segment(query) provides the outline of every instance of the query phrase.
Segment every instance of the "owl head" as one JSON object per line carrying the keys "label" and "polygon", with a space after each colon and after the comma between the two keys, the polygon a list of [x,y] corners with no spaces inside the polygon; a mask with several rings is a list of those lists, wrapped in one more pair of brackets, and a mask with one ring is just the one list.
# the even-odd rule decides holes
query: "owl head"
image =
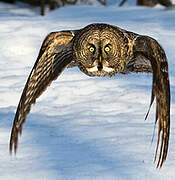
{"label": "owl head", "polygon": [[78,41],[75,41],[73,46],[77,63],[81,71],[85,73],[90,76],[111,76],[123,70],[127,62],[126,59],[128,49],[127,42],[126,38],[123,38],[124,35],[122,31],[119,29],[110,25],[102,24],[94,24],[87,26],[83,29],[82,29],[80,34],[78,34]]}

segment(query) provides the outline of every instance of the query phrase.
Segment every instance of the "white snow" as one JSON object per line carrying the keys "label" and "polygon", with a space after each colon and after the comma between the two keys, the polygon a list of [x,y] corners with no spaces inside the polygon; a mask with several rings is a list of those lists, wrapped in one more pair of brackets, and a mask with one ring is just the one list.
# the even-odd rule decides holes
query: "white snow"
{"label": "white snow", "polygon": [[[175,99],[174,95],[175,91],[175,55],[174,51],[175,47],[175,9],[165,9],[161,5],[155,8],[137,7],[131,2],[120,8],[113,4],[107,7],[99,6],[71,6],[58,9],[49,13],[43,17],[39,16],[37,9],[20,8],[17,6],[0,3],[0,119],[0,179],[5,180],[27,180],[31,179],[38,180],[43,179],[60,180],[91,180],[95,179],[102,180],[124,179],[129,180],[148,180],[152,179],[157,180],[171,180],[175,179],[175,127],[174,123],[175,115]],[[90,23],[101,22],[115,25],[136,33],[149,35],[157,39],[164,48],[168,58],[171,88],[171,133],[169,151],[167,160],[161,170],[157,170],[153,161],[156,143],[156,134],[153,142],[151,145],[154,124],[155,112],[155,103],[152,108],[147,121],[143,121],[149,106],[151,95],[152,75],[144,74],[118,75],[110,78],[89,77],[82,73],[78,68],[66,69],[60,76],[44,93],[38,100],[35,106],[32,106],[32,110],[23,128],[23,133],[19,141],[18,151],[16,155],[9,156],[9,144],[10,133],[16,109],[27,78],[37,57],[42,42],[47,34],[52,31],[75,29],[83,27]]]}

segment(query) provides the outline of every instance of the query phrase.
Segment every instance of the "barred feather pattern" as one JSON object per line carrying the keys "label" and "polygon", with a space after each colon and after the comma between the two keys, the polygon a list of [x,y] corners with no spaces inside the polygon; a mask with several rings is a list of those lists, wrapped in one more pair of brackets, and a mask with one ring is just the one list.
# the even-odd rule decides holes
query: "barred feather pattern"
{"label": "barred feather pattern", "polygon": [[[156,109],[155,126],[158,121],[158,137],[155,155],[154,162],[156,162],[156,159],[158,155],[158,148],[159,150],[159,157],[157,163],[157,168],[161,168],[167,157],[168,147],[169,143],[170,125],[170,86],[169,82],[168,65],[166,55],[163,49],[156,40],[147,36],[138,36],[138,37],[135,42],[134,53],[135,55],[136,53],[135,60],[135,64],[141,64],[143,69],[142,72],[151,72],[148,63],[144,63],[137,59],[137,57],[141,55],[142,56],[150,61],[153,75],[152,92],[151,100],[149,109],[145,119],[147,119],[149,112],[155,98],[156,98]],[[132,70],[136,72],[138,71],[133,68]]]}
{"label": "barred feather pattern", "polygon": [[155,156],[154,163],[156,160],[159,145],[159,141],[161,142],[160,146],[159,159],[158,157],[157,168],[162,166],[163,164],[166,159],[167,155],[169,142],[170,126],[170,87],[169,83],[168,66],[167,59],[165,54],[162,48],[156,43],[152,40],[151,42],[151,46],[153,49],[153,56],[154,56],[157,63],[157,66],[153,67],[154,68],[153,73],[153,87],[152,96],[153,100],[155,95],[156,99],[156,114],[155,125],[158,120],[158,139]]}
{"label": "barred feather pattern", "polygon": [[72,59],[72,48],[71,41],[73,37],[72,33],[68,31],[65,31],[61,32],[53,32],[48,35],[45,39],[40,50],[39,55],[35,64],[30,74],[23,91],[15,116],[11,134],[10,143],[10,152],[12,153],[13,147],[16,154],[16,152],[18,144],[18,135],[22,133],[22,127],[26,119],[27,114],[30,112],[31,106],[31,105],[35,103],[37,98],[39,97],[50,84],[53,80],[55,80],[64,69],[66,67],[71,63]]}

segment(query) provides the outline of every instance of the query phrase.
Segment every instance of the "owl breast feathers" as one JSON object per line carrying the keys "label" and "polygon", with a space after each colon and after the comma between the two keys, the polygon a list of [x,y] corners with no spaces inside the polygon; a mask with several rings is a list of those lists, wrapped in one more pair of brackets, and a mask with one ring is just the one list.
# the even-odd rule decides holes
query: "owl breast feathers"
{"label": "owl breast feathers", "polygon": [[124,30],[118,27],[106,24],[91,24],[79,30],[73,30],[54,32],[50,33],[44,40],[37,59],[25,85],[16,113],[12,129],[10,143],[10,153],[13,149],[16,153],[18,142],[18,135],[22,133],[22,127],[28,113],[30,112],[31,106],[53,80],[57,78],[65,68],[69,67],[78,66],[81,71],[89,76],[112,76],[118,73],[127,74],[134,72],[138,72],[153,73],[152,93],[150,107],[156,97],[156,114],[155,125],[158,121],[158,138],[154,162],[155,163],[159,148],[159,157],[157,163],[157,167],[162,167],[162,165],[166,159],[168,150],[170,127],[170,90],[168,70],[168,64],[165,52],[156,40],[148,36],[145,36]]}

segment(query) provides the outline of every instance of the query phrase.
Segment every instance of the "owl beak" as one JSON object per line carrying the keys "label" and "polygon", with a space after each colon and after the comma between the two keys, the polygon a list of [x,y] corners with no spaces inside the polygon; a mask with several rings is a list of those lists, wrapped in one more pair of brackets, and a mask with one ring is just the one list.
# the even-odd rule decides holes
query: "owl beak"
{"label": "owl beak", "polygon": [[100,72],[103,68],[102,63],[102,58],[100,54],[99,58],[98,67],[97,67]]}
{"label": "owl beak", "polygon": [[102,63],[102,57],[100,55],[99,59],[99,63]]}

